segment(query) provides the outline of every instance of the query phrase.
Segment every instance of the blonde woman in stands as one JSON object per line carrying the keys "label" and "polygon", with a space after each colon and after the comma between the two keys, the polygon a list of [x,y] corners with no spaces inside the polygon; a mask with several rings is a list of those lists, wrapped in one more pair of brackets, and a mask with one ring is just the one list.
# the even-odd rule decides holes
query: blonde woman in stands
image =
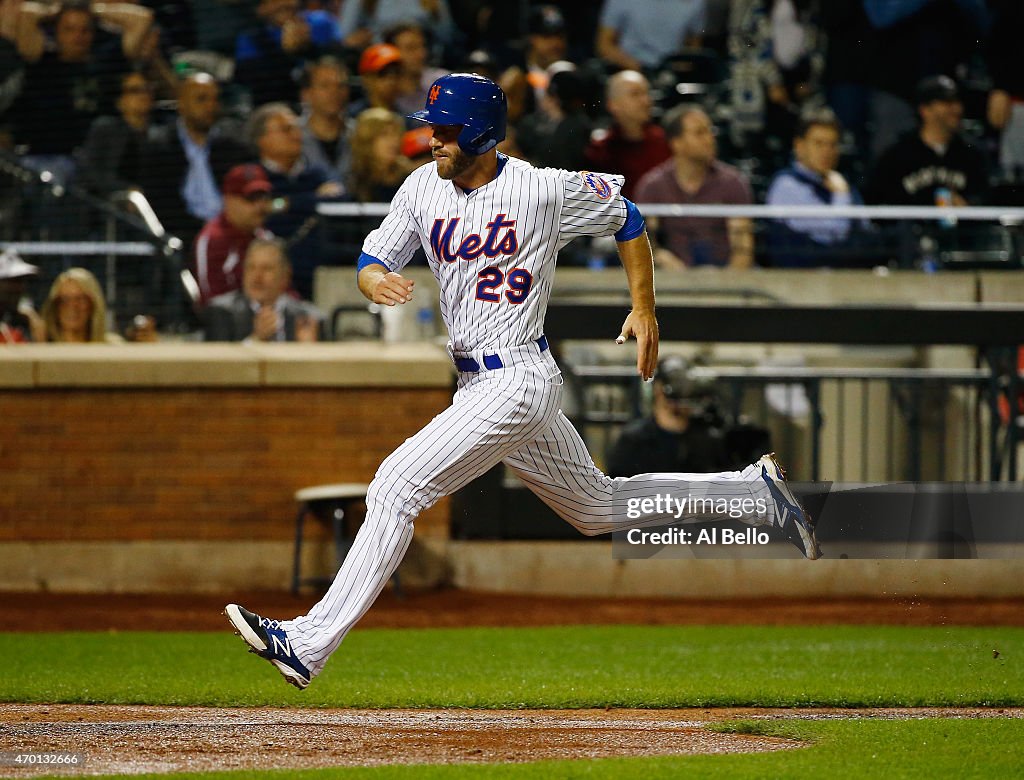
{"label": "blonde woman in stands", "polygon": [[[41,312],[45,330],[39,341],[70,343],[121,343],[125,339],[106,330],[106,306],[103,294],[95,276],[87,269],[75,267],[63,272],[53,282]],[[151,318],[136,318],[139,322],[133,327],[133,341],[156,341],[156,335]],[[141,319],[147,320],[144,328]]]}
{"label": "blonde woman in stands", "polygon": [[389,202],[405,178],[416,166],[401,153],[405,124],[401,116],[384,108],[368,108],[358,115],[352,137],[352,168],[348,191],[360,202]]}

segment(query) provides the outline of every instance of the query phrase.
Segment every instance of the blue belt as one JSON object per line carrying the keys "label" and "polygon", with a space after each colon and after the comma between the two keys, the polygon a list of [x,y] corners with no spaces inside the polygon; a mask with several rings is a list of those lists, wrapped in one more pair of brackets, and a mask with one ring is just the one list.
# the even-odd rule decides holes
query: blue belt
{"label": "blue belt", "polygon": [[[454,358],[454,362],[457,369],[461,372],[477,372],[482,370],[480,365],[474,358]],[[504,367],[502,360],[498,354],[487,354],[483,356],[483,368],[488,370],[499,369]],[[545,335],[543,335],[535,341],[542,353],[549,349],[549,345]]]}

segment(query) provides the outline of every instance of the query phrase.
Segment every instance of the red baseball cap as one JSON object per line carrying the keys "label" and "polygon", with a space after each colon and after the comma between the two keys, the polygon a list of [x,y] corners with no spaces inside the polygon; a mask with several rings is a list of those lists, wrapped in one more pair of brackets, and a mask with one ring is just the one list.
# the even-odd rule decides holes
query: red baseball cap
{"label": "red baseball cap", "polygon": [[222,190],[225,195],[236,195],[244,197],[256,193],[268,193],[272,192],[272,186],[262,166],[255,164],[244,164],[233,167],[224,177]]}
{"label": "red baseball cap", "polygon": [[376,74],[389,65],[400,62],[402,58],[398,48],[385,42],[368,46],[361,55],[358,66],[359,75]]}

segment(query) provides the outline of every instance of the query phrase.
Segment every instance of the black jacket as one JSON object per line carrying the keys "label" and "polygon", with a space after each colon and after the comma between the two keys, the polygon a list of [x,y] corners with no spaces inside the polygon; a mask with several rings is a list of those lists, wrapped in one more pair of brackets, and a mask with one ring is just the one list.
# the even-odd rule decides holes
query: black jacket
{"label": "black jacket", "polygon": [[78,152],[78,170],[79,182],[92,191],[105,195],[115,191],[140,186],[143,157],[147,141],[147,131],[141,132],[132,127],[120,116],[104,116],[98,118],[92,123],[85,141]]}
{"label": "black jacket", "polygon": [[944,155],[940,156],[922,141],[917,131],[904,136],[882,154],[870,174],[864,194],[866,203],[896,205],[936,205],[936,190],[945,188],[961,195],[969,204],[985,203],[989,185],[987,160],[979,148],[970,145],[959,135],[954,137]]}
{"label": "black jacket", "polygon": [[687,430],[679,434],[660,428],[651,416],[628,424],[610,449],[607,457],[606,472],[611,477],[630,477],[638,474],[664,472],[717,472],[731,467],[721,433],[692,419]]}

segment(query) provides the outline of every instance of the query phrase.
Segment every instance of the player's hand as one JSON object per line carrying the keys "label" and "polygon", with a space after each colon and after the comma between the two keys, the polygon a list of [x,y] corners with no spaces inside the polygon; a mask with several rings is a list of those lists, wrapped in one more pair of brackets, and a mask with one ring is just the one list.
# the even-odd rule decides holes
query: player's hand
{"label": "player's hand", "polygon": [[397,304],[403,304],[411,301],[414,284],[412,280],[406,278],[395,272],[388,272],[381,277],[374,287],[372,300],[375,303],[393,306]]}
{"label": "player's hand", "polygon": [[637,364],[638,374],[646,381],[653,377],[658,357],[658,325],[653,310],[646,311],[633,309],[624,322],[620,335],[616,340],[617,344],[622,344],[631,336],[636,338],[638,347]]}

